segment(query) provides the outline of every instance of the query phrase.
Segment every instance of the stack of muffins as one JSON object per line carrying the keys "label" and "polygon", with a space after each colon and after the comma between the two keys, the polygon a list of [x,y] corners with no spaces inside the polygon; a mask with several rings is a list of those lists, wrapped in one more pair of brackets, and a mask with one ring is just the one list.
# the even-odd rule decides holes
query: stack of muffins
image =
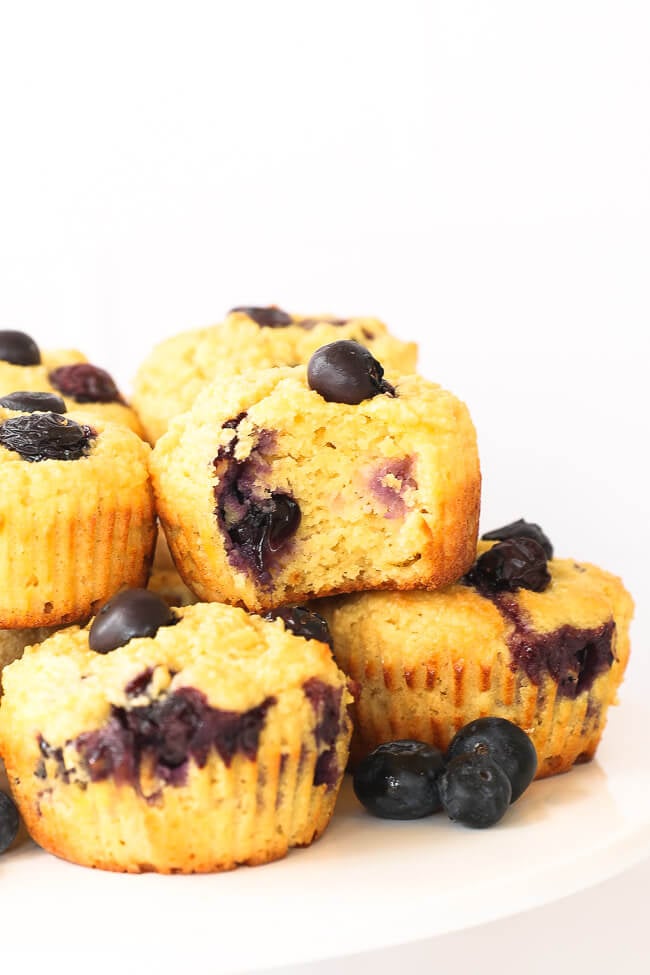
{"label": "stack of muffins", "polygon": [[[10,656],[25,655],[4,671],[0,721],[0,748],[16,799],[32,836],[46,849],[79,863],[125,871],[197,872],[265,862],[320,836],[331,817],[344,770],[381,742],[414,737],[445,749],[457,730],[476,716],[506,716],[529,733],[538,752],[538,776],[554,774],[593,757],[627,663],[632,603],[619,579],[592,566],[554,558],[550,543],[539,527],[519,520],[477,543],[481,476],[475,431],[466,406],[415,372],[416,347],[392,337],[377,319],[304,318],[271,308],[235,308],[221,325],[177,336],[156,348],[137,374],[131,410],[107,377],[75,352],[47,357],[22,333],[0,333],[0,458],[7,486],[0,515],[1,628],[15,636]],[[172,556],[162,547],[146,593],[158,516]]]}

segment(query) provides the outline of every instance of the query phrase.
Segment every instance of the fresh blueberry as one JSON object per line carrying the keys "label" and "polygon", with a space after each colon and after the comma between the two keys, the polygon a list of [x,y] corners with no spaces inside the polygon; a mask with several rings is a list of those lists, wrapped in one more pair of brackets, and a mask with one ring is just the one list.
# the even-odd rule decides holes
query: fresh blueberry
{"label": "fresh blueberry", "polygon": [[22,331],[10,330],[0,330],[0,360],[17,365],[26,366],[37,365],[41,363],[41,357],[39,348],[32,338]]}
{"label": "fresh blueberry", "polygon": [[135,588],[122,591],[112,598],[100,609],[91,625],[89,633],[89,648],[100,653],[107,653],[128,643],[131,639],[139,637],[154,637],[160,627],[172,625],[178,622],[178,618],[163,599],[155,593],[148,590]]}
{"label": "fresh blueberry", "polygon": [[52,393],[47,392],[17,391],[8,394],[0,398],[0,405],[8,409],[19,412],[48,412],[60,414],[66,413],[66,407],[62,398]]}
{"label": "fresh blueberry", "polygon": [[307,377],[310,388],[321,395],[326,401],[355,405],[380,394],[395,395],[395,390],[383,377],[384,371],[381,365],[364,346],[354,340],[339,340],[321,347],[312,355],[307,367]]}
{"label": "fresh blueberry", "polygon": [[16,806],[11,797],[0,790],[0,854],[4,853],[11,845],[15,839],[18,832],[19,824],[19,815]]}
{"label": "fresh blueberry", "polygon": [[439,749],[423,742],[411,740],[400,740],[380,745],[362,760],[353,775],[353,786],[356,796],[369,812],[381,818],[406,820],[420,818],[433,814],[441,808],[441,802],[438,783],[444,764],[443,756]]}
{"label": "fresh blueberry", "polygon": [[279,618],[283,620],[285,627],[296,635],[309,640],[313,639],[327,644],[332,648],[332,639],[328,625],[324,618],[317,613],[302,606],[294,606],[292,607],[284,607],[270,611],[266,614],[265,619],[272,620]]}
{"label": "fresh blueberry", "polygon": [[0,424],[0,445],[19,454],[25,461],[38,462],[51,459],[68,461],[80,459],[88,453],[90,442],[97,434],[88,426],[79,424],[72,420],[57,413],[48,412],[27,414],[11,418]]}
{"label": "fresh blueberry", "polygon": [[538,524],[526,522],[523,518],[502,527],[483,534],[481,538],[487,541],[501,541],[519,537],[532,538],[541,545],[545,552],[547,559],[551,560],[553,557],[553,547],[551,542]]}
{"label": "fresh blueberry", "polygon": [[285,327],[292,324],[292,320],[291,316],[276,306],[259,307],[251,306],[240,306],[231,309],[231,313],[242,313],[254,321],[260,326],[274,328]]}
{"label": "fresh blueberry", "polygon": [[445,757],[448,762],[463,754],[478,755],[487,755],[503,769],[511,784],[511,803],[519,798],[533,780],[537,770],[538,759],[534,745],[529,736],[519,727],[506,719],[498,717],[483,717],[470,722],[458,731],[450,744]]}
{"label": "fresh blueberry", "polygon": [[534,538],[516,537],[497,543],[481,555],[465,577],[465,581],[479,590],[487,593],[510,592],[523,588],[537,592],[544,591],[552,580],[548,571],[546,555],[542,546]]}
{"label": "fresh blueberry", "polygon": [[49,379],[53,386],[65,396],[69,397],[79,403],[87,403],[96,402],[100,403],[123,402],[121,395],[114,381],[108,372],[89,363],[76,363],[59,367],[49,374]]}
{"label": "fresh blueberry", "polygon": [[507,774],[489,755],[473,754],[461,754],[448,763],[439,778],[439,788],[442,805],[450,819],[474,828],[484,828],[494,825],[502,818],[510,803],[511,797],[511,787]]}

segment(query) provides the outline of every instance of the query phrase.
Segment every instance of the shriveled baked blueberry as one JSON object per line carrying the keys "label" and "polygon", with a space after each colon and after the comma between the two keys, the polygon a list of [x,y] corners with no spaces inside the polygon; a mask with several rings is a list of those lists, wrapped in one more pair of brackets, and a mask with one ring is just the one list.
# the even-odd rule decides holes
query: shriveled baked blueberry
{"label": "shriveled baked blueberry", "polygon": [[307,377],[310,388],[320,394],[326,401],[355,405],[380,394],[395,395],[395,390],[383,377],[384,371],[381,365],[364,346],[354,340],[340,340],[321,347],[312,355],[307,367]]}
{"label": "shriveled baked blueberry", "polygon": [[65,396],[69,397],[80,403],[98,403],[123,402],[122,397],[113,379],[108,372],[89,363],[76,363],[68,365],[61,366],[49,373],[49,379],[53,386]]}
{"label": "shriveled baked blueberry", "polygon": [[63,414],[67,411],[63,399],[55,394],[47,392],[25,391],[15,391],[0,398],[0,406],[19,412],[47,412]]}
{"label": "shriveled baked blueberry", "polygon": [[236,312],[242,313],[254,321],[260,326],[274,328],[286,327],[292,324],[292,320],[291,316],[281,309],[276,306],[259,307],[253,306],[239,306],[231,309],[231,313]]}
{"label": "shriveled baked blueberry", "polygon": [[548,560],[553,559],[553,547],[551,542],[538,524],[526,522],[524,519],[520,519],[507,525],[483,534],[481,538],[487,541],[501,541],[513,538],[520,537],[532,538],[540,544],[544,550]]}
{"label": "shriveled baked blueberry", "polygon": [[440,750],[433,746],[416,740],[398,740],[380,745],[362,760],[353,775],[353,785],[356,796],[369,812],[378,817],[403,820],[421,818],[432,814],[441,808],[438,781],[444,766],[443,756]]}
{"label": "shriveled baked blueberry", "polygon": [[465,577],[465,582],[486,593],[511,592],[523,588],[537,592],[545,591],[550,582],[545,551],[539,543],[530,538],[516,537],[498,543],[480,556]]}
{"label": "shriveled baked blueberry", "polygon": [[328,625],[325,619],[317,613],[303,606],[294,606],[292,607],[283,607],[271,611],[266,614],[265,619],[272,620],[279,618],[283,620],[285,627],[296,635],[309,640],[313,639],[328,644],[331,648],[333,644]]}
{"label": "shriveled baked blueberry", "polygon": [[6,851],[13,842],[18,832],[19,824],[19,815],[16,807],[11,797],[4,792],[0,791],[0,854]]}
{"label": "shriveled baked blueberry", "polygon": [[0,360],[13,364],[24,366],[37,365],[41,363],[41,355],[38,346],[30,336],[22,331],[12,330],[0,330]]}
{"label": "shriveled baked blueberry", "polygon": [[138,637],[154,637],[160,627],[173,625],[178,622],[178,618],[161,597],[152,591],[134,588],[122,591],[108,601],[98,612],[90,628],[89,635],[89,645],[92,650],[102,653],[107,653],[127,644],[131,639]]}
{"label": "shriveled baked blueberry", "polygon": [[0,445],[19,454],[25,461],[38,462],[51,459],[56,460],[77,460],[87,455],[91,442],[96,435],[92,428],[56,413],[47,412],[27,414],[9,419],[0,424]]}
{"label": "shriveled baked blueberry", "polygon": [[336,327],[341,327],[348,323],[348,319],[335,318],[331,317],[324,317],[316,318],[312,317],[302,319],[297,322],[300,327],[308,331],[323,323]]}

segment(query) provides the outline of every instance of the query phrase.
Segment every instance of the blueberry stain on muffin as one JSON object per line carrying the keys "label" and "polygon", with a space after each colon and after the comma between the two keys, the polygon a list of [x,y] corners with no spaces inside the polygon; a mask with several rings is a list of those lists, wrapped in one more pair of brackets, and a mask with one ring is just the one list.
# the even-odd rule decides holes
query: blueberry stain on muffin
{"label": "blueberry stain on muffin", "polygon": [[0,406],[13,411],[29,413],[36,412],[46,412],[62,414],[67,412],[64,400],[55,394],[47,392],[31,391],[16,391],[0,397]]}
{"label": "blueberry stain on muffin", "polygon": [[96,434],[92,428],[56,413],[47,412],[28,414],[11,418],[0,424],[0,445],[19,454],[22,459],[31,462],[39,462],[47,460],[71,461],[80,459],[88,454]]}
{"label": "blueberry stain on muffin", "polygon": [[579,695],[590,690],[598,676],[608,671],[616,659],[613,652],[615,629],[615,622],[610,619],[598,627],[586,629],[565,625],[547,633],[536,632],[530,625],[514,599],[504,595],[493,599],[502,614],[514,626],[507,640],[512,655],[511,666],[512,671],[522,670],[533,684],[540,686],[547,675],[556,683],[558,696],[573,699]]}
{"label": "blueberry stain on muffin", "polygon": [[418,486],[414,473],[416,463],[414,457],[405,457],[392,459],[380,462],[373,470],[369,478],[369,490],[384,509],[384,517],[389,518],[403,518],[409,509],[405,496],[408,492],[417,490]]}
{"label": "blueberry stain on muffin", "polygon": [[394,387],[385,380],[383,367],[365,347],[353,340],[340,340],[321,347],[310,358],[307,369],[308,386],[323,397],[326,401],[352,405],[357,405],[366,400],[382,394],[396,396]]}
{"label": "blueberry stain on muffin", "polygon": [[331,686],[316,678],[311,678],[303,684],[303,690],[311,705],[317,718],[314,734],[317,745],[325,744],[332,745],[340,731],[340,710],[342,690]]}
{"label": "blueberry stain on muffin", "polygon": [[41,361],[41,355],[38,345],[28,334],[17,330],[0,330],[0,360],[16,365],[25,366],[40,365]]}
{"label": "blueberry stain on muffin", "polygon": [[[151,771],[160,782],[175,787],[186,785],[190,761],[194,761],[199,768],[204,768],[213,750],[228,767],[238,753],[254,762],[268,710],[276,703],[273,697],[267,698],[258,706],[239,712],[210,707],[204,693],[194,688],[182,687],[145,704],[128,708],[112,706],[110,717],[102,727],[82,734],[57,749],[40,737],[39,744],[43,758],[53,762],[52,775],[66,782],[100,782],[110,778],[120,785],[129,785],[141,793],[144,770]],[[67,767],[64,755],[68,757],[71,749],[78,757],[78,767]],[[149,798],[158,799],[158,794],[154,793]]]}
{"label": "blueberry stain on muffin", "polygon": [[125,403],[118,388],[110,374],[101,368],[89,363],[75,363],[58,367],[50,372],[49,379],[53,386],[61,393],[79,403]]}

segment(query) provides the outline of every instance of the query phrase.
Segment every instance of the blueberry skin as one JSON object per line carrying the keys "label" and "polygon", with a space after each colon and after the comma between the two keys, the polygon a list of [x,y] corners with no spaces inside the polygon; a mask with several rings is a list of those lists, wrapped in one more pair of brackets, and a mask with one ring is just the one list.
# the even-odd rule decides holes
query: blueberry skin
{"label": "blueberry skin", "polygon": [[96,652],[107,653],[127,644],[131,639],[139,637],[153,637],[161,626],[173,625],[178,622],[178,618],[159,595],[148,590],[135,588],[122,591],[108,601],[98,612],[90,628],[89,635],[89,647]]}
{"label": "blueberry skin", "polygon": [[11,845],[15,839],[18,832],[19,824],[19,815],[16,806],[11,797],[0,790],[0,854],[4,853]]}
{"label": "blueberry skin", "polygon": [[308,386],[327,401],[352,405],[356,405],[379,394],[395,395],[395,390],[383,377],[384,371],[381,365],[364,346],[354,340],[340,340],[328,344],[316,350],[309,361],[307,371]]}
{"label": "blueberry skin", "polygon": [[478,591],[486,593],[515,592],[521,588],[537,592],[543,592],[551,582],[551,577],[548,571],[546,554],[542,545],[532,538],[517,536],[497,543],[479,557],[465,577],[465,581],[476,587]]}
{"label": "blueberry skin", "polygon": [[504,815],[510,803],[511,795],[511,787],[508,777],[501,767],[487,755],[475,754],[464,754],[452,759],[441,774],[439,782],[439,790],[443,807],[451,820],[473,828],[486,828],[496,824]]}
{"label": "blueberry skin", "polygon": [[292,319],[290,315],[276,306],[268,306],[264,307],[254,306],[239,306],[231,309],[231,314],[236,312],[244,314],[262,327],[279,328],[286,327],[292,324]]}
{"label": "blueberry skin", "polygon": [[444,766],[443,756],[439,749],[422,742],[411,740],[399,740],[380,745],[362,760],[353,775],[353,788],[358,799],[371,814],[382,818],[404,820],[418,819],[433,814],[441,809],[441,802],[438,786],[438,780]]}
{"label": "blueberry skin", "polygon": [[0,405],[8,409],[19,412],[46,412],[62,414],[66,413],[66,406],[62,398],[52,393],[47,392],[17,391],[8,394],[0,398]]}
{"label": "blueberry skin", "polygon": [[333,641],[326,620],[319,614],[303,606],[291,606],[289,607],[282,607],[268,612],[264,618],[271,621],[278,618],[282,619],[286,629],[303,638],[309,640],[313,639],[328,644],[332,649]]}
{"label": "blueberry skin", "polygon": [[30,336],[22,331],[12,330],[0,330],[0,360],[13,364],[24,366],[37,365],[41,363],[41,355],[38,346]]}
{"label": "blueberry skin", "polygon": [[541,545],[545,552],[547,559],[551,560],[553,557],[553,547],[551,541],[538,524],[525,521],[525,519],[520,519],[509,524],[485,533],[481,537],[482,540],[491,541],[501,541],[519,537],[531,538],[536,541]]}
{"label": "blueberry skin", "polygon": [[449,746],[445,758],[449,762],[461,755],[484,755],[489,757],[503,769],[509,779],[512,791],[511,802],[519,798],[533,780],[537,770],[538,760],[536,750],[530,737],[516,725],[506,719],[498,717],[483,717],[470,722],[457,732]]}

